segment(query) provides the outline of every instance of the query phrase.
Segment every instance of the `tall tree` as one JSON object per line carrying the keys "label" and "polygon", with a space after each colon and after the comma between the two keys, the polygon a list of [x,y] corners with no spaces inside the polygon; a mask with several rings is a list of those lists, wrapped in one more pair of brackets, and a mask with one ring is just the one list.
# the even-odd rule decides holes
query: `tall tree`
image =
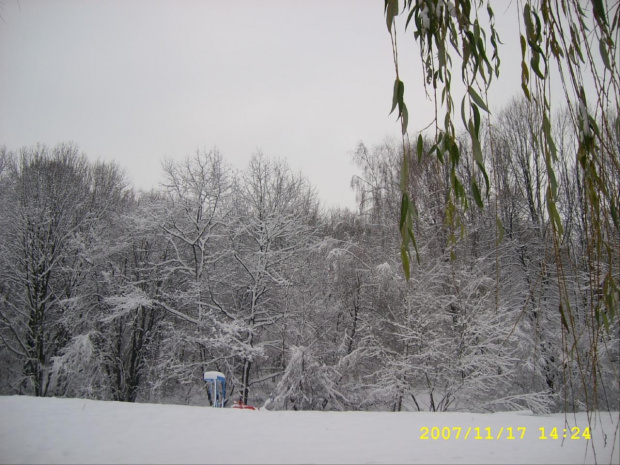
{"label": "tall tree", "polygon": [[11,173],[13,181],[10,192],[4,202],[2,243],[3,277],[2,335],[4,344],[23,364],[23,377],[19,388],[38,396],[47,396],[51,381],[51,361],[68,343],[72,335],[73,326],[84,314],[72,304],[80,298],[79,291],[86,275],[84,250],[88,245],[98,221],[105,217],[116,200],[123,195],[124,186],[121,173],[113,167],[109,169],[102,165],[92,166],[74,145],[62,144],[50,149],[42,145],[22,149]]}
{"label": "tall tree", "polygon": [[[239,344],[241,399],[247,403],[251,384],[256,381],[252,376],[257,360],[264,355],[278,335],[273,333],[276,323],[284,318],[286,307],[286,292],[296,275],[303,273],[304,257],[315,238],[318,206],[314,190],[302,175],[293,173],[284,162],[271,160],[259,153],[251,158],[248,168],[240,176],[235,204],[236,223],[230,234],[230,238],[233,257],[237,264],[237,270],[229,290],[235,320],[241,325],[237,328]],[[267,378],[275,375],[278,371],[266,374]]]}
{"label": "tall tree", "polygon": [[192,391],[201,392],[201,373],[209,369],[227,370],[215,352],[220,333],[216,323],[227,316],[226,308],[218,302],[217,283],[226,279],[227,267],[224,262],[229,258],[227,235],[230,225],[232,178],[230,169],[217,149],[200,151],[180,162],[165,161],[163,167],[164,173],[163,196],[160,200],[151,204],[150,216],[159,229],[158,233],[166,242],[169,253],[159,264],[159,273],[175,283],[173,287],[167,286],[155,303],[169,312],[174,321],[172,328],[175,335],[167,340],[167,351],[173,354],[161,368],[172,384],[190,386]]}

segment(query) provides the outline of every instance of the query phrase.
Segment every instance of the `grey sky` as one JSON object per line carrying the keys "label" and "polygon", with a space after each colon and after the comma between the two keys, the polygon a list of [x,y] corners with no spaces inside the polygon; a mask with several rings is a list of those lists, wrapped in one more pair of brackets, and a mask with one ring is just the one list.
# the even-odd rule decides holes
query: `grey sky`
{"label": "grey sky", "polygon": [[[394,115],[388,117],[394,73],[389,36],[386,31],[382,0],[244,1],[59,1],[3,0],[0,27],[0,143],[12,149],[41,142],[49,145],[74,140],[92,159],[117,160],[137,188],[156,187],[161,175],[160,163],[164,156],[180,160],[197,150],[217,146],[233,167],[244,168],[251,154],[260,148],[267,156],[285,158],[293,169],[302,171],[316,187],[325,206],[354,206],[354,195],[348,184],[355,171],[350,154],[361,139],[369,146],[400,133]],[[420,83],[421,71],[412,67],[418,61],[411,36],[401,39],[401,62],[412,129],[419,129],[431,122],[433,105],[425,97]],[[503,84],[491,93],[494,106],[519,92],[518,57],[503,53]],[[517,42],[514,13],[505,16],[498,9],[498,27],[505,42]]]}

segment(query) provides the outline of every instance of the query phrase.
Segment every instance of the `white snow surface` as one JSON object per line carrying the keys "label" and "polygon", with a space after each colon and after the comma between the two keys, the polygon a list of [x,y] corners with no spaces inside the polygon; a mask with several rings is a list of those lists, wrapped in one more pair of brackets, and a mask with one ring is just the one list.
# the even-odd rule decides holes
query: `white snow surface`
{"label": "white snow surface", "polygon": [[[586,414],[532,415],[530,411],[488,414],[412,412],[309,412],[224,409],[156,404],[136,404],[75,399],[0,396],[0,463],[540,463],[620,463],[618,440],[618,413],[600,412],[592,416],[592,442],[585,439],[561,439],[563,428],[579,427],[582,431],[588,425]],[[421,439],[421,428],[450,428],[451,439]],[[476,426],[485,437],[489,428],[495,437],[503,427],[502,439],[474,439]],[[538,439],[543,426],[548,434],[555,426],[560,432],[560,439]],[[515,439],[506,439],[507,427],[512,427]],[[460,439],[454,437],[457,427],[462,428]],[[469,426],[471,430],[468,439],[463,438]],[[518,427],[526,427],[522,438]]]}

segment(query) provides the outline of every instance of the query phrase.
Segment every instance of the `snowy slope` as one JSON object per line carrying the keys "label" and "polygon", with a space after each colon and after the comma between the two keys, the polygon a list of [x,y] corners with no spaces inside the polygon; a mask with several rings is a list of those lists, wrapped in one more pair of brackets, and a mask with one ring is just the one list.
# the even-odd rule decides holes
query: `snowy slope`
{"label": "snowy slope", "polygon": [[[134,404],[71,399],[20,397],[0,397],[0,463],[341,463],[594,463],[592,444],[585,439],[561,440],[563,429],[577,426],[582,430],[588,425],[585,414],[565,416],[561,414],[537,416],[525,412],[488,414],[447,413],[302,412],[249,411],[168,405]],[[597,463],[620,463],[618,440],[618,414],[600,413],[593,421],[593,436]],[[431,439],[432,429],[427,440],[421,439],[422,427],[439,427],[449,439]],[[560,439],[538,439],[544,426],[547,437],[554,426],[560,431]],[[487,427],[496,438],[503,427],[501,439],[475,439],[477,426],[482,437],[487,435]],[[514,439],[506,439],[508,427],[512,427]],[[459,439],[454,438],[458,427],[462,428]],[[471,426],[468,438],[463,437]]]}

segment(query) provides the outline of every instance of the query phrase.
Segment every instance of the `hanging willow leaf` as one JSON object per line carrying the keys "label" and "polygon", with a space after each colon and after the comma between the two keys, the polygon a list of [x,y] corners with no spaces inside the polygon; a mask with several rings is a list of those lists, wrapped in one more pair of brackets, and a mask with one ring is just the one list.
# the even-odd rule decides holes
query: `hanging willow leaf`
{"label": "hanging willow leaf", "polygon": [[472,184],[471,182],[472,192],[473,196],[476,203],[479,207],[479,208],[483,209],[484,207],[481,196],[479,188],[474,178],[472,178]]}
{"label": "hanging willow leaf", "polygon": [[394,23],[394,19],[398,14],[399,4],[399,0],[385,0],[384,11],[385,9],[386,23],[389,32],[391,32],[393,23]]}
{"label": "hanging willow leaf", "polygon": [[409,281],[410,277],[410,265],[409,254],[408,250],[406,246],[401,246],[401,260],[403,271],[405,275],[407,281]]}
{"label": "hanging willow leaf", "polygon": [[498,240],[497,238],[496,245],[497,245],[502,242],[504,237],[505,231],[503,224],[499,218],[496,218],[496,224],[499,235]]}
{"label": "hanging willow leaf", "polygon": [[467,127],[468,126],[466,117],[465,108],[465,104],[467,96],[468,95],[464,95],[461,104],[461,114],[462,120],[464,127]]}
{"label": "hanging willow leaf", "polygon": [[401,165],[401,171],[400,184],[401,192],[406,192],[407,186],[407,179],[409,170],[408,169],[408,158],[406,150],[403,150],[403,155]]}
{"label": "hanging willow leaf", "polygon": [[524,60],[527,47],[527,43],[525,37],[522,35],[520,35],[520,41],[522,56],[522,60]]}
{"label": "hanging willow leaf", "polygon": [[568,324],[563,308],[562,303],[560,303],[559,306],[559,310],[561,317],[562,324],[566,330],[566,331],[570,333],[570,330]]}
{"label": "hanging willow leaf", "polygon": [[415,8],[411,10],[407,18],[405,26],[405,30],[407,29],[410,22],[416,10]]}
{"label": "hanging willow leaf", "polygon": [[475,90],[473,87],[469,86],[468,88],[468,92],[469,94],[477,105],[488,113],[490,113],[490,112],[486,105],[484,101],[480,96]]}
{"label": "hanging willow leaf", "polygon": [[418,162],[421,162],[423,154],[423,139],[421,134],[419,134],[417,142],[417,152]]}
{"label": "hanging willow leaf", "polygon": [[472,142],[472,149],[475,161],[480,165],[484,165],[481,146],[473,123],[471,118],[468,123],[468,128]]}
{"label": "hanging willow leaf", "polygon": [[529,78],[529,72],[528,67],[525,60],[525,56],[527,48],[527,43],[525,37],[522,35],[520,35],[520,41],[522,58],[521,63],[521,87],[528,101],[530,101],[530,93],[528,88]]}
{"label": "hanging willow leaf", "polygon": [[480,130],[480,126],[481,120],[479,111],[477,105],[472,103],[471,106],[474,116],[474,127],[476,135],[479,139]]}
{"label": "hanging willow leaf", "polygon": [[400,110],[400,115],[402,119],[401,129],[403,135],[406,134],[408,125],[408,110],[406,105],[403,101],[403,103]]}
{"label": "hanging willow leaf", "polygon": [[[411,41],[418,45],[427,89],[437,97],[433,123],[436,136],[432,149],[425,152],[421,135],[417,139],[418,162],[427,153],[446,194],[440,205],[444,208],[443,232],[451,260],[468,245],[459,242],[467,223],[479,226],[477,214],[467,215],[474,201],[478,208],[486,207],[491,187],[496,192],[494,238],[496,250],[496,312],[503,311],[502,301],[511,294],[503,287],[511,266],[501,259],[500,244],[512,231],[499,220],[523,187],[528,189],[527,207],[533,215],[523,220],[537,233],[548,239],[541,276],[557,283],[559,290],[556,302],[560,318],[553,329],[565,336],[562,347],[566,373],[574,377],[580,364],[578,353],[600,353],[602,337],[614,337],[619,321],[619,311],[617,236],[620,229],[620,198],[618,194],[616,137],[620,140],[620,117],[616,108],[620,85],[617,73],[617,43],[620,31],[620,16],[616,15],[615,0],[518,1],[519,37],[521,52],[520,85],[526,100],[526,111],[500,121],[509,134],[519,132],[520,121],[540,125],[534,128],[522,126],[526,133],[513,140],[489,127],[489,139],[484,138],[482,111],[490,115],[487,97],[494,71],[499,72],[499,38],[495,31],[491,0],[402,0],[402,6],[414,30]],[[617,385],[618,371],[604,380],[608,366],[595,356],[580,373],[582,380],[578,400],[585,400],[587,410],[597,405],[596,384],[613,380],[612,387]],[[401,253],[403,270],[408,280],[413,271],[412,244],[418,254],[411,225],[415,207],[407,196],[401,207]],[[567,125],[554,127],[555,112],[551,109],[551,96],[559,96],[570,107],[579,102],[586,110],[585,82],[592,112],[580,111],[566,119]],[[460,68],[461,118],[471,140],[471,148],[464,149],[458,144],[454,124],[459,120],[451,72]],[[577,182],[578,194],[588,228],[568,230],[574,213],[573,181]],[[562,273],[560,269],[572,269],[571,256],[579,257],[579,283],[583,283],[583,294],[591,299],[572,299],[575,286],[574,275]],[[392,112],[398,104],[398,121],[406,128],[408,116],[399,84],[395,86]],[[552,81],[551,71],[556,65],[563,75],[560,93]],[[573,180],[572,162],[564,159],[564,149],[575,150],[576,161]],[[488,22],[478,22],[484,4],[489,12]],[[479,183],[483,177],[487,190],[485,199]],[[400,24],[391,13],[392,31]],[[519,186],[521,175],[526,176],[527,186]],[[394,52],[396,75],[399,71],[398,57]],[[579,318],[588,314],[595,316],[595,321]],[[601,276],[608,276],[609,282],[601,283]],[[413,148],[403,136],[403,145]],[[544,202],[543,212],[539,212],[539,202]],[[490,180],[486,164],[494,176]],[[423,168],[416,176],[426,176]],[[392,0],[385,0],[386,10]]]}
{"label": "hanging willow leaf", "polygon": [[393,96],[392,106],[391,108],[390,115],[394,111],[396,107],[399,103],[399,93],[400,95],[400,101],[402,101],[402,93],[404,93],[404,86],[401,94],[400,88],[401,89],[402,82],[397,78],[394,83]]}
{"label": "hanging willow leaf", "polygon": [[537,52],[533,52],[532,57],[530,61],[530,66],[536,76],[538,76],[541,80],[545,80],[545,75],[541,72],[539,67],[540,63],[540,59],[541,55]]}
{"label": "hanging willow leaf", "polygon": [[603,38],[602,37],[599,41],[599,49],[601,56],[603,62],[606,68],[610,71],[612,71],[612,69],[605,42]]}
{"label": "hanging willow leaf", "polygon": [[547,116],[547,112],[543,112],[543,122],[542,126],[543,132],[549,147],[554,161],[557,161],[557,148],[553,139],[551,131],[551,125],[549,120]]}
{"label": "hanging willow leaf", "polygon": [[407,129],[408,123],[408,110],[404,101],[404,83],[400,80],[397,77],[394,84],[392,107],[390,113],[391,115],[397,106],[399,110],[398,117],[402,119],[401,122],[403,136],[405,134]]}
{"label": "hanging willow leaf", "polygon": [[529,79],[529,71],[527,66],[524,60],[521,64],[522,70],[522,76],[521,74],[522,79],[521,86],[528,101],[530,100],[530,95],[528,87]]}
{"label": "hanging willow leaf", "polygon": [[554,225],[556,230],[561,237],[563,234],[563,229],[560,215],[558,213],[555,201],[551,197],[551,195],[547,195],[547,201],[546,201],[548,213],[553,225]]}
{"label": "hanging willow leaf", "polygon": [[417,243],[411,226],[409,229],[408,227],[408,232],[414,248],[416,255],[416,260],[419,266],[420,262],[420,258]]}
{"label": "hanging willow leaf", "polygon": [[594,16],[602,29],[605,29],[605,26],[608,24],[606,14],[605,8],[603,0],[591,0],[593,6],[593,10]]}
{"label": "hanging willow leaf", "polygon": [[401,203],[401,207],[399,227],[404,241],[404,236],[406,236],[406,230],[405,225],[409,207],[409,200],[406,192],[402,194]]}
{"label": "hanging willow leaf", "polygon": [[460,160],[460,154],[459,145],[456,143],[452,143],[449,150],[450,154],[450,160],[453,165],[458,165]]}
{"label": "hanging willow leaf", "polygon": [[523,17],[526,28],[526,34],[528,38],[529,39],[535,37],[535,31],[531,18],[531,8],[529,2],[527,2],[524,7],[523,13]]}
{"label": "hanging willow leaf", "polygon": [[475,125],[471,119],[470,119],[468,123],[468,129],[472,143],[472,150],[475,162],[483,176],[485,181],[486,191],[486,195],[489,196],[490,185],[490,181],[486,169],[483,158],[481,146],[478,136],[476,133]]}
{"label": "hanging willow leaf", "polygon": [[558,185],[556,176],[555,171],[548,158],[546,158],[545,161],[546,166],[547,174],[549,181],[550,195],[554,202],[557,197],[557,193]]}

